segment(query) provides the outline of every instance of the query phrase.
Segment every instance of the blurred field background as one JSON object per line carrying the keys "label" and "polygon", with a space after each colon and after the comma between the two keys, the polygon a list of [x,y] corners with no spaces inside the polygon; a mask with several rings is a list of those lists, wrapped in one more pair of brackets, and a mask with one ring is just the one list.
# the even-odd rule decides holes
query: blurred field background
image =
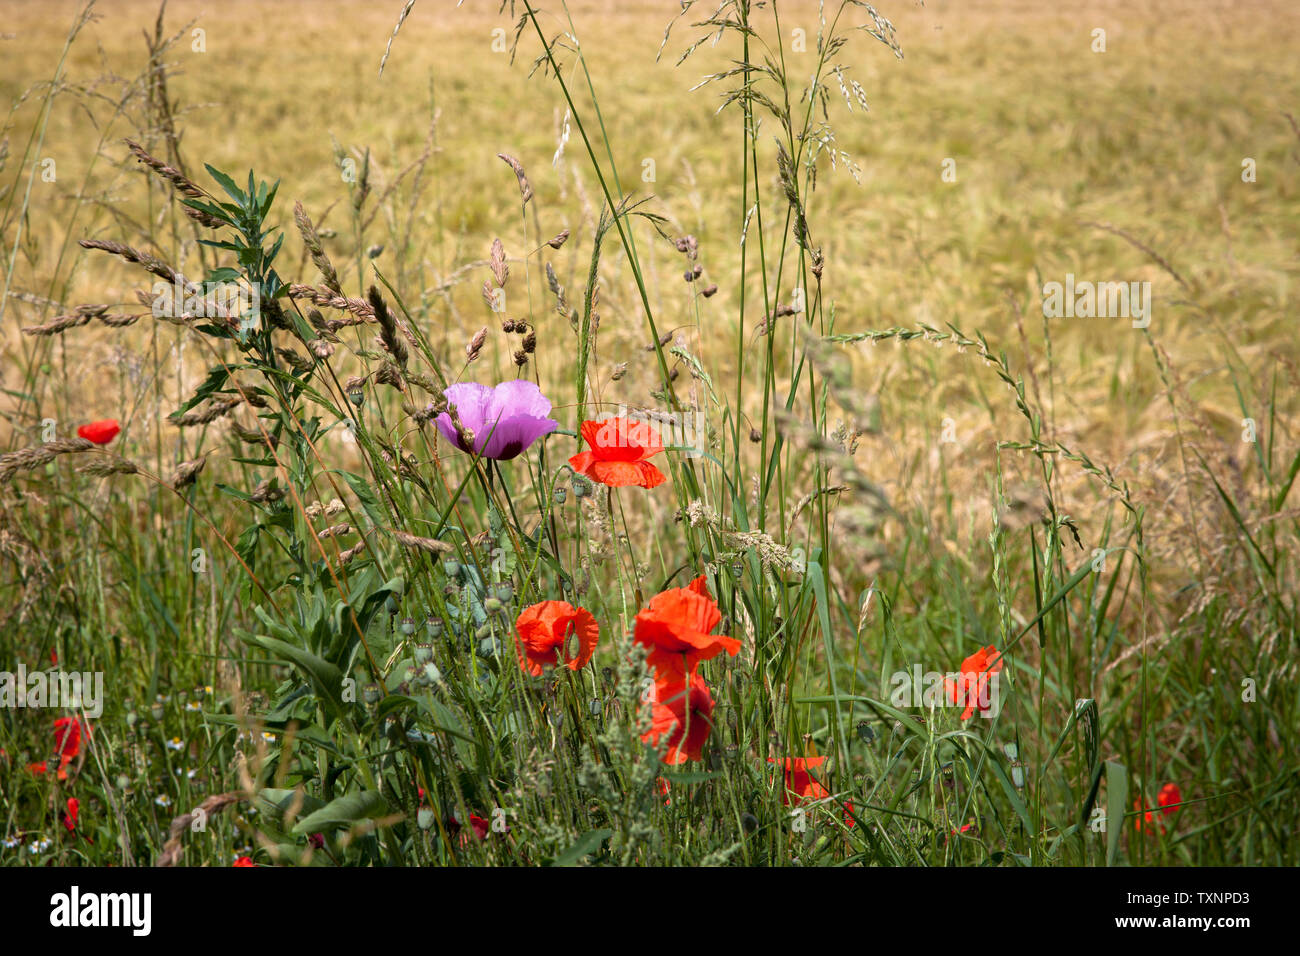
{"label": "blurred field background", "polygon": [[[1117,644],[1107,662],[1143,685],[1115,720],[1143,750],[1148,794],[1168,779],[1200,781],[1205,824],[1233,819],[1250,803],[1212,801],[1295,773],[1281,754],[1296,728],[1264,715],[1244,744],[1224,743],[1239,716],[1231,705],[1244,675],[1293,696],[1295,636],[1291,538],[1274,538],[1264,579],[1250,536],[1291,535],[1297,514],[1287,478],[1298,448],[1295,311],[1300,227],[1300,13],[1291,2],[975,3],[897,1],[877,5],[896,24],[903,59],[863,37],[848,56],[870,107],[835,116],[837,169],[824,164],[811,199],[838,333],[952,323],[1003,352],[1043,416],[1043,435],[1107,469],[1143,511],[1149,593],[1113,610]],[[377,77],[400,2],[172,2],[165,9],[167,88],[179,148],[193,178],[206,182],[201,163],[280,180],[279,219],[289,236],[280,269],[294,281],[316,281],[289,214],[295,198],[309,210],[350,294],[360,295],[370,268],[353,250],[381,246],[373,261],[427,316],[426,334],[456,350],[487,319],[478,288],[492,237],[512,251],[526,247],[514,177],[496,153],[519,157],[536,191],[528,240],[572,229],[563,253],[576,286],[585,269],[597,195],[575,132],[557,159],[566,110],[553,83],[528,73],[536,50],[525,41],[517,60],[493,48],[515,25],[494,3],[416,4]],[[203,378],[209,361],[175,328],[145,321],[121,332],[92,325],[53,339],[20,335],[68,304],[132,301],[140,279],[119,262],[77,248],[79,237],[117,238],[146,248],[152,235],[178,238],[182,272],[202,272],[194,233],[125,150],[126,135],[162,154],[166,135],[135,82],[146,61],[158,6],[150,0],[99,2],[70,50],[47,118],[45,92],[80,4],[0,2],[0,103],[15,104],[4,122],[7,291],[0,341],[0,448],[37,441],[42,418],[56,418],[60,434],[100,416],[122,419],[124,452],[162,472],[206,449],[164,419]],[[863,437],[859,458],[891,506],[890,517],[834,577],[890,581],[894,617],[925,620],[924,641],[973,627],[988,610],[995,472],[1001,462],[1011,497],[1040,470],[1037,460],[995,445],[1030,437],[1006,386],[968,351],[890,341],[849,347],[855,388],[878,405],[879,431]],[[691,89],[735,52],[704,46],[680,68],[673,63],[698,31],[680,22],[655,60],[675,3],[574,1],[571,5],[626,188],[699,242],[705,281],[719,285],[691,342],[715,382],[733,382],[741,200],[739,127],[712,87]],[[602,260],[603,323],[597,380],[610,399],[649,402],[655,373],[623,251],[613,245]],[[1093,281],[1151,281],[1155,298],[1149,336],[1121,319],[1042,319],[1041,285],[1069,274]],[[1115,492],[1076,462],[1060,461],[1052,479],[1058,508],[1078,525],[1080,561],[1123,521]],[[693,330],[695,318],[678,254],[640,226],[660,328]],[[161,607],[112,593],[116,578],[91,601],[126,643],[152,641]],[[132,504],[115,485],[94,502],[140,532],[172,533],[185,510],[174,503]],[[5,622],[4,650],[48,648],[65,616],[33,611]],[[541,377],[569,377],[562,319],[538,321]],[[371,195],[356,235],[338,157],[369,160]],[[58,574],[11,583],[0,604],[26,605],[87,583]],[[156,585],[189,563],[177,537],[170,569],[166,548],[140,545],[134,573]],[[1235,862],[1251,855],[1236,831],[1181,857],[1184,862]],[[187,615],[203,647],[241,610],[228,600]],[[817,32],[816,3],[781,3],[782,31]],[[95,534],[85,514],[46,529],[56,550]],[[58,164],[53,183],[15,167],[35,136],[35,157]],[[1032,583],[1012,576],[1018,624],[1032,618]],[[1295,856],[1286,834],[1271,833],[1273,861]],[[509,355],[493,336],[487,361],[508,369]],[[1243,442],[1243,418],[1256,422],[1259,441]],[[1254,159],[1257,181],[1242,182],[1244,159]],[[546,283],[535,271],[528,280],[540,303]],[[630,363],[618,390],[606,373]],[[1092,52],[1097,28],[1105,30],[1105,53]],[[1196,697],[1220,678],[1216,702]],[[654,182],[634,178],[652,159]],[[224,474],[219,450],[206,478]],[[800,54],[785,53],[794,79]]]}

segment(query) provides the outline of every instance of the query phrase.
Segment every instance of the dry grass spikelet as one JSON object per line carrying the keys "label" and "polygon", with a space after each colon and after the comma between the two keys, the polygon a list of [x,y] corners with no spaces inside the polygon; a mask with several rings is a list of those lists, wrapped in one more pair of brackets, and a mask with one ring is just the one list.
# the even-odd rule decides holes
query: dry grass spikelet
{"label": "dry grass spikelet", "polygon": [[495,238],[492,243],[489,262],[491,270],[498,287],[505,288],[509,275],[509,269],[503,243],[500,238]]}
{"label": "dry grass spikelet", "polygon": [[90,440],[79,438],[59,439],[0,455],[0,484],[9,482],[18,470],[29,470],[45,465],[61,455],[65,454],[86,452],[96,447]]}
{"label": "dry grass spikelet", "polygon": [[521,195],[521,204],[526,205],[533,197],[534,193],[522,164],[515,158],[504,153],[497,153],[498,157],[509,165],[516,175]]}
{"label": "dry grass spikelet", "polygon": [[199,458],[183,462],[178,466],[167,482],[174,490],[179,491],[193,484],[206,464],[207,456],[205,455]]}
{"label": "dry grass spikelet", "polygon": [[376,318],[372,307],[366,302],[360,299],[346,297],[327,288],[320,288],[305,284],[291,284],[289,288],[289,296],[294,299],[305,299],[316,305],[328,307],[351,314],[363,321],[372,321]]}
{"label": "dry grass spikelet", "polygon": [[243,399],[236,397],[213,399],[206,408],[191,410],[178,416],[171,417],[171,422],[178,427],[191,427],[210,423],[228,414],[242,403]]}
{"label": "dry grass spikelet", "polygon": [[116,455],[110,454],[104,454],[93,456],[89,462],[77,470],[81,473],[97,477],[106,477],[116,474],[134,474],[138,472],[138,467],[135,463]]}
{"label": "dry grass spikelet", "polygon": [[119,257],[131,263],[138,264],[154,275],[172,284],[187,288],[194,288],[181,274],[153,255],[135,249],[122,243],[109,240],[82,239],[77,242],[83,248],[103,251]]}
{"label": "dry grass spikelet", "polygon": [[324,278],[325,286],[335,294],[342,297],[342,288],[335,269],[325,252],[318,233],[301,202],[294,202],[294,219],[312,261]]}
{"label": "dry grass spikelet", "polygon": [[486,341],[488,329],[485,325],[472,337],[466,347],[467,362],[473,362],[478,358]]}
{"label": "dry grass spikelet", "polygon": [[196,810],[173,819],[170,825],[167,839],[160,854],[155,863],[157,867],[173,867],[179,861],[182,850],[182,836],[191,829],[195,816],[202,814],[201,818],[206,820],[226,807],[245,799],[245,794],[241,791],[233,791],[210,796],[203,801]]}
{"label": "dry grass spikelet", "polygon": [[393,534],[396,540],[405,547],[434,555],[453,553],[455,549],[451,544],[440,540],[419,536],[405,532],[395,530]]}
{"label": "dry grass spikelet", "polygon": [[409,355],[405,344],[399,336],[396,322],[376,286],[371,285],[368,290],[369,304],[380,327],[380,335],[383,344],[398,366],[405,368]]}
{"label": "dry grass spikelet", "polygon": [[196,199],[204,197],[204,191],[186,177],[180,171],[149,154],[141,145],[129,139],[124,140],[132,154],[142,163],[147,166],[176,189],[180,193],[187,198]]}

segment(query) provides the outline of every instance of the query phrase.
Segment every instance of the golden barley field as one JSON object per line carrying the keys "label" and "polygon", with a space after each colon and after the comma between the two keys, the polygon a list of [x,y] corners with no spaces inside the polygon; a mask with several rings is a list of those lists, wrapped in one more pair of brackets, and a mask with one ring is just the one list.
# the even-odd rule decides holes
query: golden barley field
{"label": "golden barley field", "polygon": [[[717,759],[832,755],[831,796],[887,808],[871,826],[906,834],[885,850],[856,827],[815,848],[716,784],[686,780],[722,822],[687,853],[630,849],[662,807],[589,811],[608,797],[553,783],[564,820],[514,824],[515,849],[420,843],[426,825],[333,848],[331,861],[593,862],[1118,863],[1294,865],[1297,477],[1297,280],[1300,276],[1300,9],[1286,0],[1103,2],[884,0],[877,4],[794,2],[689,5],[651,0],[433,3],[282,0],[42,2],[0,1],[0,266],[0,451],[15,454],[101,418],[122,424],[113,451],[140,473],[87,476],[45,458],[0,485],[0,661],[90,658],[109,680],[95,800],[130,789],[142,808],[106,815],[98,850],[41,849],[65,866],[122,850],[122,862],[176,857],[167,822],[217,786],[330,797],[304,755],[240,743],[313,721],[282,700],[300,662],[255,641],[309,633],[314,598],[354,608],[396,571],[433,617],[445,588],[438,544],[416,558],[375,550],[375,581],[353,586],[310,508],[338,496],[382,531],[402,516],[417,536],[455,526],[462,571],[481,542],[512,535],[511,595],[590,596],[621,634],[653,593],[689,568],[705,575],[744,651],[708,664]],[[414,412],[428,400],[385,332],[338,327],[328,394],[352,397],[373,437],[314,427],[338,410],[305,391],[290,401],[315,465],[256,459],[256,403],[180,428],[175,415],[234,347],[146,314],[157,275],[78,240],[121,242],[194,279],[229,261],[125,140],[219,197],[206,168],[280,183],[264,228],[283,282],[323,287],[322,255],[361,308],[374,284],[438,380],[497,381],[521,372],[551,398],[560,424],[535,472],[475,471]],[[543,472],[576,450],[580,412],[628,406],[699,412],[704,458],[671,457],[673,495],[570,500],[557,527]],[[955,665],[980,647],[1015,645],[1014,739],[978,720],[997,779],[929,718],[911,728],[880,704],[900,669]],[[251,771],[210,764],[208,788],[151,801],[157,756],[125,716],[166,698],[152,734],[242,751]],[[537,742],[524,731],[451,791],[420,784],[463,813],[542,787]],[[299,839],[232,820],[212,852],[190,845],[188,863],[304,862]],[[333,661],[395,696],[408,651],[396,610],[368,660]],[[56,798],[30,779],[4,787],[5,839],[31,840]],[[1180,828],[1142,840],[1144,812],[1171,781],[1181,789]],[[29,713],[5,719],[6,750],[36,757],[47,729]],[[170,708],[195,684],[222,702],[202,731]],[[504,713],[444,690],[414,722],[467,712]],[[371,789],[413,822],[417,807],[379,763]],[[1052,285],[1099,290],[1090,310],[1047,306]],[[522,332],[505,332],[483,297],[494,278]],[[373,504],[344,471],[421,505]],[[274,507],[254,490],[276,475],[291,495]],[[314,253],[293,212],[298,201],[320,238]],[[870,747],[882,737],[906,741],[892,760]],[[347,748],[383,742],[357,723]],[[1100,807],[1124,840],[1087,824]],[[304,584],[317,556],[334,578]],[[201,459],[197,482],[165,477]],[[480,328],[489,332],[469,365],[464,350]],[[609,195],[625,200],[614,227],[606,222]],[[433,652],[445,684],[460,670]],[[312,301],[280,299],[304,316]]]}

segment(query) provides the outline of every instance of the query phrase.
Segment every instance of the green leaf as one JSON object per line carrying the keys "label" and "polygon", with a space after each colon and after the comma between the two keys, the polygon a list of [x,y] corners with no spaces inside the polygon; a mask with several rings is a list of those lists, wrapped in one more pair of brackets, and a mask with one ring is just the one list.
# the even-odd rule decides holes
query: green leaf
{"label": "green leaf", "polygon": [[295,817],[300,817],[304,812],[311,814],[324,806],[324,802],[314,796],[292,789],[265,788],[258,792],[255,804],[259,813],[266,814],[283,827],[284,815],[293,807]]}
{"label": "green leaf", "polygon": [[552,865],[560,867],[574,866],[584,857],[599,850],[602,842],[613,835],[613,831],[609,829],[600,829],[586,832],[567,850],[554,860]]}
{"label": "green leaf", "polygon": [[280,659],[290,661],[306,675],[313,685],[318,698],[335,717],[343,717],[346,705],[342,698],[342,685],[343,675],[339,668],[314,654],[281,640],[267,636],[250,634],[242,637],[246,643],[263,648]]}
{"label": "green leaf", "polygon": [[192,396],[178,409],[172,413],[171,418],[177,418],[193,408],[219,390],[225,385],[230,373],[230,366],[220,365],[210,368],[207,377],[197,388]]}
{"label": "green leaf", "polygon": [[303,835],[348,826],[362,820],[381,817],[389,814],[389,807],[380,792],[367,790],[342,796],[299,820],[291,832],[295,835]]}
{"label": "green leaf", "polygon": [[1127,804],[1129,787],[1127,770],[1122,764],[1106,760],[1107,798],[1107,848],[1106,861],[1108,866],[1114,866],[1117,857],[1121,833],[1124,827],[1125,817],[1125,808]]}
{"label": "green leaf", "polygon": [[241,210],[247,210],[248,199],[232,178],[209,164],[205,164],[205,168],[212,177],[222,188],[239,206]]}

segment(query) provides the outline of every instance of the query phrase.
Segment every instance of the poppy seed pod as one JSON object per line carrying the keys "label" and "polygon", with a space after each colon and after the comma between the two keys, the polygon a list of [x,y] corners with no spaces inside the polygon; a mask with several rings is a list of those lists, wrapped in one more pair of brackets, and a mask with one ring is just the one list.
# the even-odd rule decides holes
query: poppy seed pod
{"label": "poppy seed pod", "polygon": [[572,483],[575,497],[582,499],[591,496],[594,492],[594,483],[584,475],[578,474],[573,474]]}
{"label": "poppy seed pod", "polygon": [[376,704],[381,698],[381,692],[378,684],[370,683],[363,688],[363,699],[366,704],[371,705]]}
{"label": "poppy seed pod", "polygon": [[417,645],[414,651],[414,659],[416,663],[422,665],[431,661],[433,653],[432,645],[423,643]]}
{"label": "poppy seed pod", "polygon": [[416,626],[413,618],[407,617],[401,621],[400,626],[401,633],[406,636],[410,636],[414,634]]}

